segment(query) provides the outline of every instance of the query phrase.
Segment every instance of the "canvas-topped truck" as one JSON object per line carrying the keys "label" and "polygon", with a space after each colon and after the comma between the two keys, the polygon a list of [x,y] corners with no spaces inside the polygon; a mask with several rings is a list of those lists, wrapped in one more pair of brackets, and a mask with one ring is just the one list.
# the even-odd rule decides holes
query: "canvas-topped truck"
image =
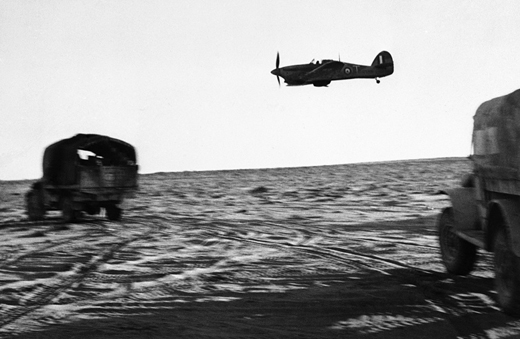
{"label": "canvas-topped truck", "polygon": [[109,220],[120,220],[122,216],[122,210],[120,206],[124,199],[133,197],[137,189],[138,169],[135,150],[133,146],[123,141],[106,136],[93,134],[78,134],[73,137],[56,142],[45,149],[43,157],[43,177],[32,185],[31,189],[26,195],[26,207],[29,220],[42,220],[48,210],[61,210],[64,222],[71,222],[77,219],[84,212],[91,215],[99,214],[104,209]]}
{"label": "canvas-topped truck", "polygon": [[477,257],[477,249],[480,248],[493,253],[497,302],[505,313],[519,315],[520,311],[520,89],[507,95],[492,99],[481,104],[474,115],[474,126],[472,139],[473,151],[471,157],[473,164],[473,171],[462,182],[461,187],[445,190],[451,201],[451,207],[444,208],[438,220],[439,240],[442,260],[449,273],[460,275],[470,274]]}

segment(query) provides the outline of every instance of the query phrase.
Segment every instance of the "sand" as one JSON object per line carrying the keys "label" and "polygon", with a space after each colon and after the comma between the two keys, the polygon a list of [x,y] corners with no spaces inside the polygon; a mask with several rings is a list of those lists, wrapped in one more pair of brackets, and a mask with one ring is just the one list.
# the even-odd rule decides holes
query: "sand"
{"label": "sand", "polygon": [[496,307],[491,255],[481,251],[475,270],[465,278],[448,275],[440,260],[435,223],[440,210],[450,203],[438,190],[458,185],[462,176],[471,169],[470,161],[462,158],[450,158],[301,168],[204,172],[158,173],[140,176],[140,188],[136,197],[123,203],[124,213],[122,222],[111,222],[102,216],[86,217],[80,223],[60,224],[58,212],[49,213],[45,222],[25,223],[23,196],[31,182],[0,181],[0,337],[11,338],[512,338],[520,337],[520,320],[505,315]]}

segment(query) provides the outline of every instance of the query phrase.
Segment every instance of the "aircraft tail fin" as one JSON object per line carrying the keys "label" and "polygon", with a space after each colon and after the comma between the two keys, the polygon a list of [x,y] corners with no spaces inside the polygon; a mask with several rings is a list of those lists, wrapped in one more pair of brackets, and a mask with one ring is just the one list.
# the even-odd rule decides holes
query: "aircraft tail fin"
{"label": "aircraft tail fin", "polygon": [[376,57],[373,62],[371,66],[379,68],[387,68],[392,67],[393,69],[393,61],[392,57],[389,52],[385,51],[381,51]]}

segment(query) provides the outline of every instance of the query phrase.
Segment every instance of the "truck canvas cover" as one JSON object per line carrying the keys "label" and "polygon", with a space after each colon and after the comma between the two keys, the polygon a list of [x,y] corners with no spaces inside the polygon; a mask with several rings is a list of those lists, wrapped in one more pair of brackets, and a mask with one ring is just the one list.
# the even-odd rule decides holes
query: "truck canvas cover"
{"label": "truck canvas cover", "polygon": [[473,157],[476,172],[484,178],[487,189],[500,192],[520,195],[520,90],[516,90],[510,94],[492,99],[481,104],[478,108],[474,117],[473,144],[474,153]]}
{"label": "truck canvas cover", "polygon": [[73,185],[77,183],[78,178],[77,167],[83,161],[78,154],[78,150],[93,153],[98,161],[107,166],[136,166],[136,153],[134,147],[123,141],[106,136],[93,134],[78,134],[73,137],[59,141],[47,147],[44,153],[43,160],[43,181],[49,184],[56,185]]}

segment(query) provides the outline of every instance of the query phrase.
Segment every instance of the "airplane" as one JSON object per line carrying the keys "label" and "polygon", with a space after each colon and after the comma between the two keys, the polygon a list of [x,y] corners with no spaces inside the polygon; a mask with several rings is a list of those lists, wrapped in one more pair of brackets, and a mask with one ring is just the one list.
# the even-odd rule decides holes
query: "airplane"
{"label": "airplane", "polygon": [[392,57],[388,51],[382,51],[376,57],[370,66],[360,65],[331,60],[323,60],[322,63],[312,61],[308,64],[293,65],[280,68],[280,56],[277,52],[276,64],[276,68],[270,72],[277,77],[278,82],[280,86],[280,77],[284,78],[285,82],[288,86],[299,86],[312,84],[317,87],[321,87],[328,86],[331,81],[358,78],[375,78],[377,83],[380,83],[379,78],[393,74],[394,66]]}

